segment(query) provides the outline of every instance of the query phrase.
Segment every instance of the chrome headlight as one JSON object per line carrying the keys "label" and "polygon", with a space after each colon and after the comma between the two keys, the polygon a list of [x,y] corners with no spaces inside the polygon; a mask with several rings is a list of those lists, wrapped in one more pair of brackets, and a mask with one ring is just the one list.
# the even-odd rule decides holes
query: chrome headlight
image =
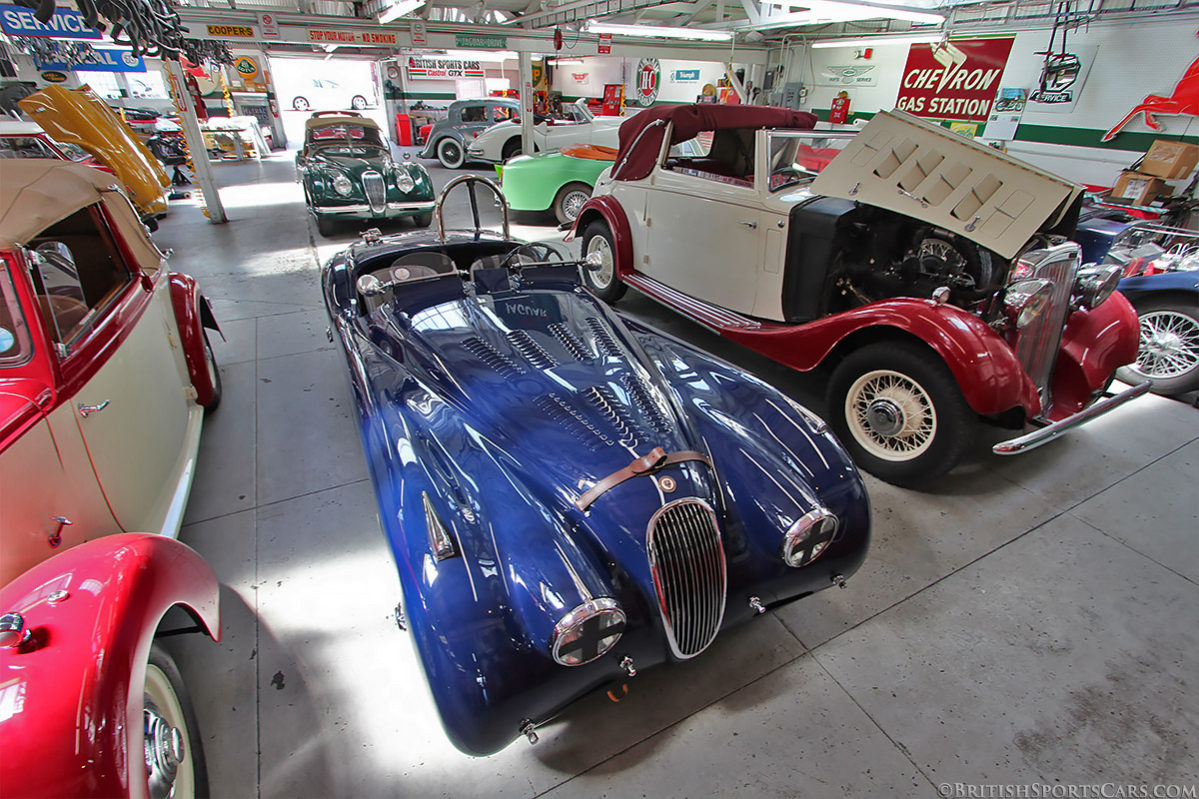
{"label": "chrome headlight", "polygon": [[621,637],[626,625],[626,616],[614,598],[598,598],[586,602],[576,607],[560,619],[555,626],[550,640],[552,656],[557,663],[567,666],[579,666],[597,659],[612,649]]}
{"label": "chrome headlight", "polygon": [[808,565],[822,554],[831,542],[839,526],[838,518],[828,510],[822,507],[817,507],[804,515],[790,527],[784,537],[782,547],[782,557],[787,565],[796,568]]}
{"label": "chrome headlight", "polygon": [[1050,304],[1052,297],[1053,284],[1048,280],[1041,278],[1019,280],[1007,287],[1004,303],[1004,308],[1008,321],[1014,324],[1017,329],[1021,329],[1032,323]]}
{"label": "chrome headlight", "polygon": [[415,186],[415,182],[407,169],[397,169],[395,182],[396,188],[405,193],[412,191]]}
{"label": "chrome headlight", "polygon": [[1114,292],[1122,276],[1122,269],[1116,264],[1102,265],[1088,264],[1078,270],[1072,296],[1072,306],[1089,309],[1095,308],[1108,299]]}
{"label": "chrome headlight", "polygon": [[352,183],[346,175],[339,173],[332,183],[334,189],[343,196],[349,196],[352,190]]}

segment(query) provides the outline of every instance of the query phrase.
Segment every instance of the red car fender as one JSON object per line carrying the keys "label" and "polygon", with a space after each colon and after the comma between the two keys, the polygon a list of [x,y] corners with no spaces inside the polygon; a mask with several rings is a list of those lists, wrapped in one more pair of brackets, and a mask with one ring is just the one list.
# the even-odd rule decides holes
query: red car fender
{"label": "red car fender", "polygon": [[[206,308],[201,305],[206,302],[199,293],[198,284],[191,276],[178,273],[169,273],[169,290],[176,320],[182,340],[182,345],[191,382],[197,393],[197,403],[202,406],[208,406],[214,398],[215,387],[208,371],[203,332]],[[211,311],[207,311],[208,320],[215,328],[215,322],[211,322]]]}
{"label": "red car fender", "polygon": [[1090,403],[1094,393],[1104,388],[1117,368],[1135,360],[1140,345],[1139,323],[1135,309],[1121,293],[1116,292],[1095,309],[1075,311],[1068,317],[1052,382],[1053,406],[1048,416],[1054,421],[1080,411]]}
{"label": "red car fender", "polygon": [[71,548],[33,568],[0,589],[0,613],[21,613],[32,639],[16,648],[0,647],[0,735],[5,753],[0,763],[0,783],[6,796],[37,797],[144,797],[147,790],[141,740],[144,672],[155,630],[168,609],[178,604],[188,607],[213,638],[219,640],[218,584],[214,573],[199,555],[178,541],[158,535],[122,534],[102,537]]}
{"label": "red car fender", "polygon": [[615,198],[606,195],[591,198],[584,204],[567,239],[572,239],[579,231],[583,231],[593,220],[602,218],[607,224],[614,238],[616,276],[622,277],[632,272],[633,254],[632,235],[624,210]]}
{"label": "red car fender", "polygon": [[720,331],[727,337],[797,370],[806,371],[816,367],[841,344],[854,347],[854,334],[867,334],[872,342],[887,334],[885,327],[906,333],[923,341],[943,359],[953,374],[968,404],[975,412],[985,415],[997,414],[1018,406],[1031,416],[1040,414],[1040,400],[1035,386],[1006,342],[991,328],[977,317],[953,306],[912,298],[900,298],[876,302],[798,326],[774,325],[757,329],[730,328]]}

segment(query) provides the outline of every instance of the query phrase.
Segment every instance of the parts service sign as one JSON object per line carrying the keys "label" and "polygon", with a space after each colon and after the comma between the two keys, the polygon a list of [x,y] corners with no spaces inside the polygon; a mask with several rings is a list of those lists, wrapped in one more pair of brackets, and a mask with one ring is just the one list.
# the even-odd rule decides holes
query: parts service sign
{"label": "parts service sign", "polygon": [[911,44],[897,100],[897,108],[924,118],[942,120],[985,121],[991,110],[1014,38],[951,40],[946,47],[934,51],[934,44]]}

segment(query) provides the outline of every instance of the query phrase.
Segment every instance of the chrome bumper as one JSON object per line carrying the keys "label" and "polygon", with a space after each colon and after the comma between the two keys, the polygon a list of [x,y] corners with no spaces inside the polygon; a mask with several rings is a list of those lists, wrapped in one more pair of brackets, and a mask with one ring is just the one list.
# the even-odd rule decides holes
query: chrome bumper
{"label": "chrome bumper", "polygon": [[[314,206],[313,211],[318,214],[333,215],[363,215],[368,218],[379,215],[373,212],[368,204],[353,204],[351,205],[323,206]],[[423,201],[419,202],[387,202],[386,212],[400,212],[417,213],[432,212],[435,207],[435,201]]]}
{"label": "chrome bumper", "polygon": [[1070,430],[1149,392],[1151,382],[1145,381],[1120,393],[1100,400],[1071,416],[1020,436],[994,445],[993,452],[999,455],[1011,455],[1023,453],[1054,440]]}

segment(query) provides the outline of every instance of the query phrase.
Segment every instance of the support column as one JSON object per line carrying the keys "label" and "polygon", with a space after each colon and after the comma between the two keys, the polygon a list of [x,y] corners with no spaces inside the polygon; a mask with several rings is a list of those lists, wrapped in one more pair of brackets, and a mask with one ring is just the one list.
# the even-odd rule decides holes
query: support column
{"label": "support column", "polygon": [[532,81],[532,55],[528,52],[520,52],[518,62],[520,87],[521,125],[522,152],[531,155],[533,151],[533,145],[532,134],[534,122],[533,108],[535,100]]}
{"label": "support column", "polygon": [[227,219],[219,194],[199,124],[186,89],[186,84],[182,68],[178,61],[164,59],[163,66],[171,86],[171,91],[178,102],[180,123],[191,155],[194,175],[200,187],[210,220],[215,224],[225,223]]}
{"label": "support column", "polygon": [[265,77],[266,93],[268,104],[268,117],[274,143],[276,149],[286,149],[288,144],[282,120],[278,98],[273,76],[273,70],[270,66],[269,58],[265,50],[258,50],[258,57],[260,64],[260,73]]}

